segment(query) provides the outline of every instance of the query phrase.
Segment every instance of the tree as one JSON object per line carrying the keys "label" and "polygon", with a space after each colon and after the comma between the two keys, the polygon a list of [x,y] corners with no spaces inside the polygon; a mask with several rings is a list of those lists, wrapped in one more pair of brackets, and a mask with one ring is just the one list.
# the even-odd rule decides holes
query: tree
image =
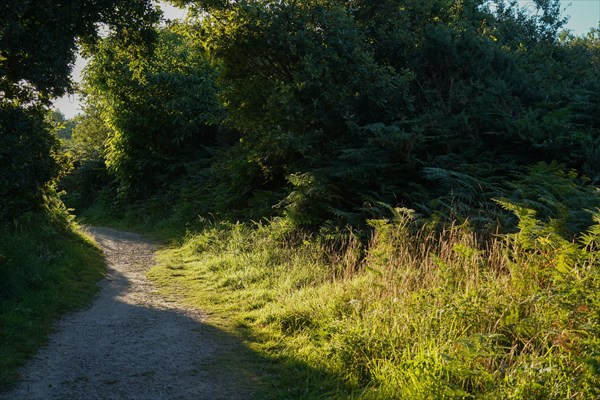
{"label": "tree", "polygon": [[47,184],[60,175],[64,168],[58,153],[59,143],[54,134],[52,125],[46,118],[46,110],[41,106],[24,108],[5,102],[0,102],[0,220],[17,216],[22,212],[34,209],[40,205],[47,190]]}
{"label": "tree", "polygon": [[9,0],[3,2],[0,11],[0,91],[6,99],[14,99],[22,102],[33,101],[47,101],[51,98],[60,96],[71,89],[70,72],[74,64],[77,41],[86,49],[91,49],[98,38],[97,31],[99,24],[104,24],[119,35],[124,44],[136,47],[153,37],[152,23],[158,20],[159,15],[150,0],[85,0],[81,1],[69,0],[64,1],[42,0],[29,1]]}
{"label": "tree", "polygon": [[68,207],[80,210],[90,206],[98,197],[100,193],[110,182],[110,178],[106,170],[105,159],[105,150],[106,142],[111,132],[102,119],[98,110],[93,104],[87,104],[83,114],[78,115],[72,120],[74,127],[71,138],[64,140],[62,149],[73,163],[73,170],[59,181],[58,189],[64,194],[62,198]]}
{"label": "tree", "polygon": [[[510,171],[535,162],[556,160],[579,168],[586,146],[597,133],[572,134],[577,118],[570,105],[587,84],[588,72],[579,77],[564,68],[570,55],[576,54],[559,43],[558,32],[563,23],[558,0],[534,0],[534,12],[523,10],[516,1],[388,0],[232,1],[177,1],[191,5],[197,19],[194,31],[213,59],[231,125],[244,132],[243,146],[248,162],[262,171],[265,181],[254,189],[282,187],[287,199],[280,204],[301,223],[315,226],[328,221],[359,221],[386,212],[386,208],[397,205],[421,206],[438,196],[450,196],[456,191],[438,186],[431,179],[431,168],[475,182],[511,180]],[[590,70],[590,62],[578,56],[571,63],[581,63],[578,69]],[[467,195],[467,201],[477,204],[483,198]],[[482,197],[490,193],[480,190]]]}
{"label": "tree", "polygon": [[66,150],[70,153],[76,164],[82,164],[89,161],[105,161],[105,150],[106,142],[111,132],[102,119],[98,110],[93,104],[88,104],[85,108],[84,113],[75,117],[72,121],[74,125],[70,139],[65,144]]}
{"label": "tree", "polygon": [[66,140],[70,139],[73,133],[73,129],[74,129],[76,125],[76,121],[73,119],[67,119],[63,113],[59,110],[54,110],[50,112],[50,117],[56,130],[56,134],[59,139]]}
{"label": "tree", "polygon": [[153,52],[141,61],[143,66],[139,69],[132,65],[132,56],[117,45],[119,38],[111,35],[100,42],[85,72],[85,90],[89,100],[111,131],[107,139],[106,160],[108,168],[118,179],[121,192],[133,200],[146,197],[169,184],[184,173],[187,163],[195,159],[209,156],[205,147],[215,144],[217,129],[210,125],[218,122],[220,109],[216,96],[214,72],[205,59],[202,49],[189,41],[177,25],[160,30]]}
{"label": "tree", "polygon": [[44,195],[64,168],[56,154],[58,143],[51,125],[46,122],[46,112],[51,99],[71,90],[70,71],[72,67],[77,42],[87,51],[94,48],[99,24],[104,23],[121,38],[121,43],[132,52],[143,53],[153,35],[152,25],[160,16],[154,9],[150,0],[106,0],[62,1],[40,0],[30,1],[10,0],[0,3],[0,140],[2,144],[0,159],[0,197],[2,201],[0,220],[16,217],[23,211],[38,208],[43,204]]}
{"label": "tree", "polygon": [[203,15],[198,24],[198,30],[219,71],[219,82],[222,89],[221,97],[226,104],[230,123],[245,134],[243,139],[249,152],[247,158],[264,173],[264,186],[276,184],[289,186],[288,196],[284,203],[288,213],[296,215],[303,223],[312,224],[336,218],[335,213],[356,211],[364,206],[369,193],[383,194],[390,201],[391,190],[380,191],[380,184],[370,178],[384,170],[403,170],[416,135],[406,131],[405,126],[412,117],[412,99],[407,91],[413,75],[408,71],[397,71],[375,62],[369,48],[348,9],[340,2],[329,1],[283,2],[240,1],[233,6],[217,2],[206,5],[209,15]]}

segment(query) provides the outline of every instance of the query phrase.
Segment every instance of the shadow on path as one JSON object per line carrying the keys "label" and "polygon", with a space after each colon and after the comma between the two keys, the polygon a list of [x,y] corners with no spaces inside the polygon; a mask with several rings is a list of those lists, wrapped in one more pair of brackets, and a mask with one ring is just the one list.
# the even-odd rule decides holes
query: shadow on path
{"label": "shadow on path", "polygon": [[[306,385],[306,379],[336,381],[324,371],[316,371],[300,362],[281,363],[253,352],[236,337],[204,323],[202,312],[167,301],[157,294],[156,289],[144,274],[153,264],[154,244],[138,235],[105,228],[93,228],[92,232],[105,251],[108,266],[107,277],[101,282],[102,290],[89,308],[67,316],[58,323],[47,344],[21,372],[22,380],[13,390],[0,396],[6,399],[145,399],[250,399],[254,398],[305,399],[330,398],[328,394],[303,389],[319,385]],[[266,385],[264,381],[277,382],[278,376],[272,374],[279,374],[286,379],[298,376],[296,388],[279,390],[275,387]]]}

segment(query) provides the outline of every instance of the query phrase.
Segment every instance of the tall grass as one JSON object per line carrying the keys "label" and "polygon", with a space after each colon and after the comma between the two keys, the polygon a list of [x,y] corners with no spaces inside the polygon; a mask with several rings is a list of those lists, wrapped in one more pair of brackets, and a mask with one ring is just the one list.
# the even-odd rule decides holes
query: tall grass
{"label": "tall grass", "polygon": [[365,246],[350,232],[333,235],[300,235],[285,218],[259,225],[217,224],[187,238],[180,248],[163,251],[151,276],[168,292],[184,296],[185,301],[236,321],[231,330],[240,329],[252,337],[254,348],[278,358],[301,360],[318,369],[325,369],[344,383],[345,391],[334,383],[307,379],[298,381],[283,398],[303,398],[299,387],[325,398],[403,399],[584,399],[600,398],[600,261],[597,242],[600,235],[600,221],[576,242],[567,241],[530,215],[522,214],[519,234],[480,237],[465,226],[450,226],[440,230],[416,227],[407,216],[398,215],[396,221],[372,220],[373,236]]}
{"label": "tall grass", "polygon": [[97,289],[96,282],[103,276],[104,266],[103,258],[100,251],[87,236],[74,225],[63,218],[56,218],[49,213],[29,213],[9,225],[0,226],[0,392],[16,381],[18,368],[45,342],[56,318],[65,313],[81,307],[90,301]]}

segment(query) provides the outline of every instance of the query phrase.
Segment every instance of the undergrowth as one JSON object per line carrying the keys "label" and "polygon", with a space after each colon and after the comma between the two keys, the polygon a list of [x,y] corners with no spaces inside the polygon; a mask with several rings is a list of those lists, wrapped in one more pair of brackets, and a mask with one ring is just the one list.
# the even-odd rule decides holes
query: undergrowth
{"label": "undergrowth", "polygon": [[600,398],[600,260],[599,255],[600,217],[596,215],[594,224],[575,241],[564,240],[549,223],[540,222],[532,210],[501,202],[521,219],[517,234],[478,237],[466,224],[437,229],[416,226],[407,211],[398,210],[395,220],[371,220],[372,240],[364,246],[352,231],[318,235],[300,234],[286,218],[258,224],[215,223],[196,234],[189,234],[181,247],[160,251],[158,264],[149,274],[166,293],[178,293],[188,304],[205,309],[214,316],[208,321],[246,336],[252,348],[277,360],[300,360],[317,370],[327,370],[331,379],[324,381],[304,376],[273,375],[273,387],[279,387],[281,398],[442,399],[585,399]]}
{"label": "undergrowth", "polygon": [[104,262],[100,251],[87,236],[65,218],[64,210],[59,212],[58,216],[51,213],[28,213],[9,225],[0,226],[0,392],[16,382],[18,375],[18,368],[35,353],[38,348],[45,343],[52,328],[52,324],[60,315],[81,307],[89,302],[97,290],[97,281],[103,276]]}
{"label": "undergrowth", "polygon": [[100,194],[95,203],[77,213],[77,219],[81,223],[97,226],[107,226],[124,230],[139,232],[164,242],[179,242],[181,237],[185,235],[186,231],[196,228],[200,225],[187,222],[197,219],[188,215],[184,218],[177,214],[180,202],[177,198],[177,193],[168,191],[162,194],[153,196],[143,201],[127,204],[109,198],[115,195],[108,190]]}

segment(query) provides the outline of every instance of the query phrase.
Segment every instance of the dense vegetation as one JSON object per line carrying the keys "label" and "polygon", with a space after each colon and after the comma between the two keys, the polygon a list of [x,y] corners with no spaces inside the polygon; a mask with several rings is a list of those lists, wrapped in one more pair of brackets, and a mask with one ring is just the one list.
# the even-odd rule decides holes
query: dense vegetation
{"label": "dense vegetation", "polygon": [[[256,219],[284,214],[301,227],[364,226],[368,218],[391,217],[392,208],[403,205],[442,222],[468,218],[479,228],[510,230],[516,221],[491,199],[505,198],[538,211],[542,218],[559,217],[562,230],[573,235],[591,223],[589,210],[597,206],[594,184],[600,175],[598,162],[599,136],[598,31],[593,29],[585,39],[558,32],[562,24],[557,2],[537,2],[539,10],[532,15],[513,4],[441,1],[389,2],[351,1],[268,2],[244,1],[232,6],[225,2],[190,2],[191,15],[187,22],[160,27],[153,55],[143,58],[115,44],[120,34],[112,34],[97,47],[86,73],[85,86],[89,106],[99,118],[93,129],[104,129],[107,146],[95,161],[106,165],[111,183],[103,207],[111,210],[151,196],[174,207],[160,210],[185,221],[208,213],[231,219]],[[89,184],[68,183],[72,197]],[[567,177],[572,181],[556,187],[556,175]],[[83,164],[82,179],[97,179],[89,174],[89,167]]]}
{"label": "dense vegetation", "polygon": [[[287,380],[289,386],[277,398],[452,399],[586,399],[600,396],[598,369],[600,350],[598,310],[600,295],[598,239],[600,234],[600,220],[574,244],[552,233],[552,229],[526,214],[522,215],[520,233],[485,241],[466,226],[450,226],[440,232],[417,227],[404,210],[393,221],[373,220],[374,235],[366,247],[354,238],[340,251],[339,244],[321,236],[300,236],[285,218],[261,225],[216,224],[187,239],[179,249],[163,251],[151,275],[167,293],[183,296],[187,303],[231,318],[229,329],[253,333],[252,347],[283,362],[299,358],[314,369],[276,377],[274,388]],[[318,374],[325,369],[330,375]]]}
{"label": "dense vegetation", "polygon": [[[63,314],[86,305],[93,297],[97,291],[97,282],[104,274],[104,260],[99,249],[87,236],[74,226],[63,221],[57,221],[45,214],[30,214],[23,216],[10,227],[2,227],[0,233],[0,392],[18,378],[17,369],[28,359],[33,356],[40,346],[45,343],[55,321]],[[57,216],[56,211],[50,215]]]}
{"label": "dense vegetation", "polygon": [[96,282],[102,277],[103,261],[99,250],[78,230],[56,192],[57,181],[72,168],[70,158],[61,151],[59,137],[68,138],[75,121],[65,121],[61,114],[49,112],[51,99],[73,90],[69,75],[75,57],[76,45],[91,52],[98,42],[97,28],[101,22],[125,39],[120,42],[123,47],[139,49],[140,44],[147,43],[154,35],[151,23],[159,18],[150,2],[117,0],[35,1],[8,0],[0,3],[0,391],[15,380],[17,368],[44,343],[55,319],[64,313],[82,306],[92,298],[97,289]]}
{"label": "dense vegetation", "polygon": [[[115,19],[91,1],[73,32],[43,38],[64,45],[65,65],[30,64],[9,41],[13,25],[40,16],[29,13],[3,17],[0,34],[0,89],[8,100],[1,104],[0,190],[3,199],[0,219],[5,225],[29,210],[56,205],[56,186],[66,204],[89,219],[120,220],[155,231],[164,228],[173,236],[189,232],[180,249],[168,252],[152,275],[168,290],[182,290],[193,303],[228,312],[231,318],[262,338],[255,344],[265,352],[300,359],[340,379],[327,385],[316,381],[296,397],[322,395],[373,398],[590,398],[598,396],[599,337],[598,252],[600,148],[600,29],[578,38],[564,31],[558,0],[533,0],[534,10],[520,8],[517,1],[449,0],[285,0],[197,1],[171,1],[190,10],[186,22],[158,22],[149,5],[133,6],[129,2],[107,2],[124,13]],[[77,37],[89,58],[82,90],[86,97],[86,112],[71,122],[46,116],[47,99],[69,89],[65,73],[72,56]],[[89,26],[102,21],[113,26],[102,39]],[[27,64],[26,75],[15,75],[14,63]],[[61,141],[51,132],[63,123]],[[226,301],[243,312],[227,311]]]}

